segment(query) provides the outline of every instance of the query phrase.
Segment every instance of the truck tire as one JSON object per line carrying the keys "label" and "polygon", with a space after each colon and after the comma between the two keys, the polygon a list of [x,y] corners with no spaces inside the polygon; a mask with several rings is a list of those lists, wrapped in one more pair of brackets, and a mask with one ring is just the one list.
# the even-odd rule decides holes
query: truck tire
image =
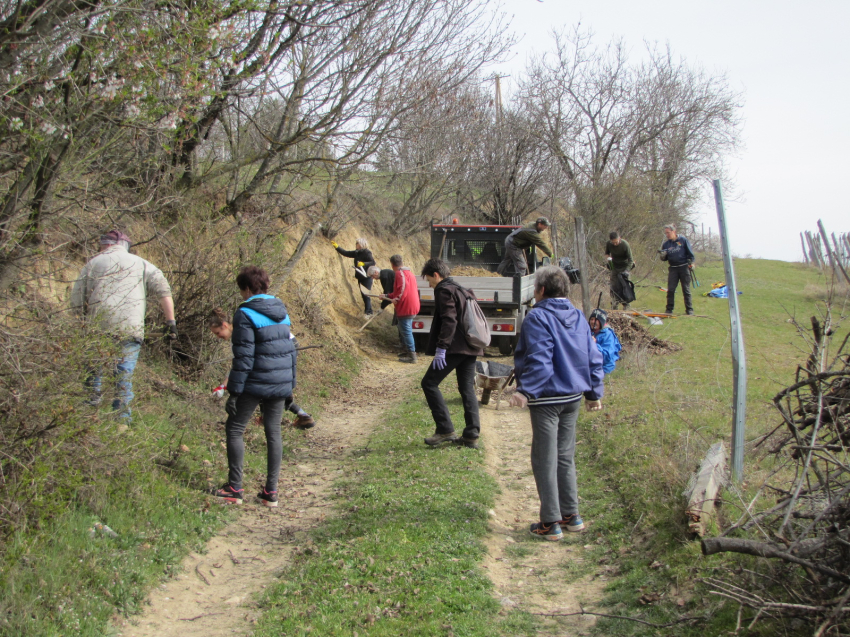
{"label": "truck tire", "polygon": [[513,353],[514,345],[514,341],[513,337],[509,336],[501,336],[497,338],[497,344],[500,354],[504,356],[509,356]]}

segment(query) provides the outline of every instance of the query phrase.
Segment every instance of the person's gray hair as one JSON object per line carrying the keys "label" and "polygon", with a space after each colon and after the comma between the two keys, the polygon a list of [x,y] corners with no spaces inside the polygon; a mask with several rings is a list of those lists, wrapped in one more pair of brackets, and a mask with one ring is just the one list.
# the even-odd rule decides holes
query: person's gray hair
{"label": "person's gray hair", "polygon": [[381,269],[374,265],[368,268],[366,272],[367,276],[371,277],[375,274],[379,274]]}
{"label": "person's gray hair", "polygon": [[675,225],[671,224],[666,224],[663,229],[666,230],[676,231],[676,229]]}
{"label": "person's gray hair", "polygon": [[357,239],[356,240],[356,244],[360,245],[361,249],[368,249],[368,240],[362,237]]}
{"label": "person's gray hair", "polygon": [[397,267],[401,267],[403,264],[403,258],[400,254],[396,254],[391,256],[389,260],[390,260],[391,265]]}
{"label": "person's gray hair", "polygon": [[544,290],[543,296],[546,298],[562,298],[567,296],[569,291],[569,279],[566,273],[558,266],[550,265],[539,269],[535,276],[534,285],[535,291]]}

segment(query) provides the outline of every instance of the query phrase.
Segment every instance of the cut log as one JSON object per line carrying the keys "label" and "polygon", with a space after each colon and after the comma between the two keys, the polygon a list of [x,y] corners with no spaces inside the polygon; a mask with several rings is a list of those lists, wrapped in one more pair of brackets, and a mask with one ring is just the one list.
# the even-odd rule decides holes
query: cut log
{"label": "cut log", "polygon": [[701,537],[705,535],[709,521],[713,518],[715,512],[717,495],[719,490],[726,480],[727,470],[726,466],[727,455],[723,442],[718,442],[711,447],[701,465],[695,479],[694,487],[689,496],[689,500],[686,512],[689,522],[689,531]]}

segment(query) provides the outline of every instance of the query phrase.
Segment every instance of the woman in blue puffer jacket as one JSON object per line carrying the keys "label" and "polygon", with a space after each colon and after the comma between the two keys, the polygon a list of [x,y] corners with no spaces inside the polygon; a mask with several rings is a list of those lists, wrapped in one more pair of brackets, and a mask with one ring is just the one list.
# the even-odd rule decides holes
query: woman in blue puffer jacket
{"label": "woman in blue puffer jacket", "polygon": [[281,422],[287,399],[292,396],[296,380],[296,350],[290,335],[286,308],[281,300],[268,294],[269,278],[264,269],[249,265],[241,270],[236,280],[244,301],[235,312],[232,324],[232,341],[233,361],[227,384],[229,395],[226,406],[228,417],[225,427],[229,471],[228,482],[213,493],[227,502],[241,504],[244,492],[242,484],[244,452],[243,434],[257,406],[262,405],[263,422],[267,445],[267,473],[265,486],[257,496],[264,505],[278,506],[277,487],[282,455]]}

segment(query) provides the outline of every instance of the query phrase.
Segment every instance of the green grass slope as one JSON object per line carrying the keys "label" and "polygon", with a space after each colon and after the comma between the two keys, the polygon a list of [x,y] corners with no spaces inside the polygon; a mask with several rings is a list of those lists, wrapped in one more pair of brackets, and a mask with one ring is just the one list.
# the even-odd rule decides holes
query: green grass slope
{"label": "green grass slope", "polygon": [[[713,261],[698,268],[701,287],[695,288],[695,314],[709,316],[665,319],[662,326],[647,327],[653,335],[682,345],[682,351],[662,356],[639,353],[626,357],[606,382],[605,412],[595,417],[584,432],[578,460],[587,503],[585,514],[594,522],[593,531],[601,537],[619,564],[621,575],[609,588],[608,602],[614,614],[640,617],[662,624],[683,616],[700,616],[700,621],[676,626],[677,634],[717,634],[734,628],[738,607],[711,596],[699,583],[700,578],[751,563],[747,560],[726,555],[703,558],[697,541],[688,536],[683,493],[709,447],[720,439],[730,445],[732,429],[732,367],[728,300],[702,297],[714,282],[725,280],[721,261]],[[721,524],[735,521],[741,513],[741,502],[772,466],[771,458],[751,443],[780,423],[770,400],[780,389],[793,383],[796,366],[804,363],[808,350],[789,319],[795,317],[807,327],[810,316],[820,315],[827,295],[827,279],[815,269],[793,263],[743,259],[735,261],[748,373],[745,469],[741,497],[726,490],[720,516]],[[600,635],[656,635],[656,628],[627,621],[604,620],[599,623]],[[638,288],[636,307],[664,311],[666,293],[652,286]],[[676,301],[676,311],[685,311],[680,289]],[[843,325],[834,338],[843,338],[848,328]],[[768,634],[774,629],[761,622]]]}

